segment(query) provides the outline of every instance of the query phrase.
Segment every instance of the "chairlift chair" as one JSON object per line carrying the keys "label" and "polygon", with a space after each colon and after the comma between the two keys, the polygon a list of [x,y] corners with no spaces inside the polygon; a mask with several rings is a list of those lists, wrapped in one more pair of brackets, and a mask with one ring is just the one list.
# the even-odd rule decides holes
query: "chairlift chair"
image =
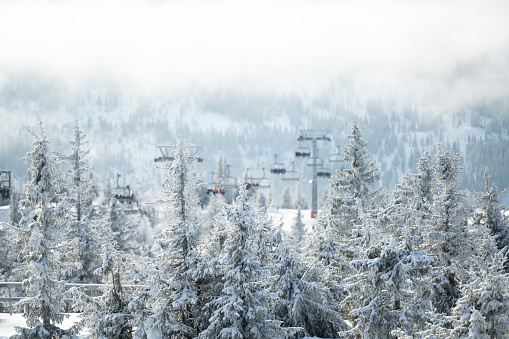
{"label": "chairlift chair", "polygon": [[120,204],[120,205],[125,213],[130,214],[140,213],[138,206],[138,201],[135,197],[134,192],[131,192],[131,188],[130,185],[122,186],[119,185],[119,179],[121,175],[117,173],[117,185],[114,189],[115,193],[114,197]]}
{"label": "chairlift chair", "polygon": [[248,189],[268,189],[272,186],[271,185],[270,179],[266,178],[265,175],[265,168],[262,168],[263,174],[261,177],[252,177],[254,176],[248,174],[250,169],[246,169],[245,180],[245,185],[246,183]]}
{"label": "chairlift chair", "polygon": [[343,158],[340,151],[340,146],[337,146],[338,150],[338,153],[334,153],[329,155],[329,162],[334,163],[338,163],[343,162]]}
{"label": "chairlift chair", "polygon": [[284,181],[297,181],[300,179],[299,174],[299,172],[295,171],[294,164],[293,160],[292,163],[292,170],[286,171],[286,173],[280,178]]}
{"label": "chairlift chair", "polygon": [[275,159],[275,160],[270,170],[271,173],[274,174],[285,174],[286,172],[286,170],[283,164],[277,162],[277,154],[274,155]]}
{"label": "chairlift chair", "polygon": [[320,178],[330,178],[331,176],[331,171],[329,169],[321,167],[317,172],[317,177]]}
{"label": "chairlift chair", "polygon": [[306,147],[301,146],[301,142],[299,140],[299,147],[295,152],[295,156],[296,158],[305,157],[310,157],[311,153],[310,149]]}

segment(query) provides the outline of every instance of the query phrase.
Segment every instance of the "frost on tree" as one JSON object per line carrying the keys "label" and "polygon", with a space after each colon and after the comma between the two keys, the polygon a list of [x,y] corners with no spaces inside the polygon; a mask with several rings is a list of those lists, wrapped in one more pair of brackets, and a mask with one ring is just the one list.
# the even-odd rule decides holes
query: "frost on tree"
{"label": "frost on tree", "polygon": [[340,333],[340,337],[381,339],[394,338],[393,331],[403,331],[412,335],[425,326],[427,317],[426,312],[430,307],[429,302],[420,300],[416,298],[422,296],[425,285],[426,274],[430,268],[431,259],[422,252],[412,252],[407,248],[400,247],[393,243],[387,244],[379,243],[370,247],[363,253],[362,258],[354,260],[352,264],[358,272],[348,278],[344,284],[348,297],[342,302],[343,306],[350,311],[350,317],[353,327],[347,331]]}
{"label": "frost on tree", "polygon": [[417,168],[418,172],[416,174],[410,173],[405,174],[403,178],[402,183],[397,185],[393,193],[394,198],[389,205],[386,211],[386,218],[387,228],[393,234],[404,239],[409,246],[420,245],[422,242],[422,235],[423,229],[431,218],[431,214],[435,187],[434,180],[433,159],[429,151],[423,150],[417,164]]}
{"label": "frost on tree", "polygon": [[465,264],[469,262],[470,255],[473,251],[472,235],[468,231],[468,218],[470,214],[463,193],[458,190],[461,159],[461,154],[442,150],[439,145],[435,158],[434,171],[435,182],[437,186],[431,210],[432,214],[424,233],[424,240],[423,247],[429,256],[434,257],[432,283],[431,300],[437,313],[450,314],[451,310],[459,296],[459,283],[466,275]]}
{"label": "frost on tree", "polygon": [[88,165],[88,158],[89,150],[85,148],[87,143],[85,139],[85,135],[79,128],[78,122],[76,120],[74,132],[74,140],[70,141],[72,153],[61,157],[67,164],[66,179],[68,190],[67,200],[70,207],[68,214],[70,220],[67,238],[69,239],[69,248],[64,255],[68,261],[75,261],[77,269],[72,273],[71,281],[78,282],[86,282],[91,283],[96,281],[93,273],[97,266],[99,259],[97,255],[100,251],[100,246],[97,241],[98,237],[93,226],[93,221],[89,219],[92,212],[92,196],[93,184],[90,180],[91,173],[91,169]]}
{"label": "frost on tree", "polygon": [[206,329],[199,334],[199,338],[259,339],[282,338],[293,332],[288,329],[281,328],[279,322],[274,320],[270,310],[270,293],[258,283],[265,280],[266,269],[263,267],[260,252],[264,252],[260,239],[260,233],[264,227],[258,223],[257,212],[247,203],[247,190],[245,185],[241,185],[240,194],[233,205],[224,205],[223,217],[226,224],[225,229],[227,233],[220,259],[220,268],[224,275],[222,293],[207,306],[213,310],[209,325]]}
{"label": "frost on tree", "polygon": [[[80,329],[86,329],[90,334],[92,338],[127,339],[134,337],[135,328],[132,324],[133,320],[133,316],[129,308],[131,297],[122,285],[125,280],[128,268],[126,267],[127,263],[122,253],[118,249],[118,245],[114,240],[104,245],[102,257],[102,264],[95,272],[99,277],[103,279],[104,286],[101,290],[102,294],[98,296],[88,296],[84,289],[76,288],[71,291],[74,297],[74,301],[73,308],[80,312],[81,321],[78,325]],[[140,332],[145,329],[142,327],[138,329],[138,338],[147,338]]]}
{"label": "frost on tree", "polygon": [[292,199],[290,188],[289,186],[285,186],[282,193],[281,198],[280,205],[279,203],[279,208],[284,209],[292,209],[293,207],[291,199]]}
{"label": "frost on tree", "polygon": [[191,157],[187,146],[179,136],[176,145],[173,150],[174,161],[163,164],[164,175],[163,182],[164,193],[168,196],[164,201],[168,215],[167,222],[167,228],[157,236],[157,256],[155,260],[158,271],[153,275],[154,293],[154,302],[153,306],[155,311],[154,324],[166,338],[195,338],[197,327],[197,321],[199,310],[197,306],[198,300],[196,282],[198,256],[197,247],[197,231],[198,225],[197,208],[199,201],[197,191],[200,185],[200,177],[193,170],[196,161]]}
{"label": "frost on tree", "polygon": [[294,247],[299,250],[304,241],[306,231],[304,222],[302,220],[302,214],[300,209],[298,209],[294,220],[291,226],[291,228],[290,235],[294,242]]}
{"label": "frost on tree", "polygon": [[506,251],[501,251],[492,256],[483,258],[485,263],[482,268],[478,268],[470,271],[471,280],[460,286],[461,295],[452,311],[452,315],[445,317],[441,316],[436,318],[433,323],[429,324],[427,329],[419,333],[419,337],[433,339],[458,338],[462,339],[471,338],[494,339],[509,337],[509,292],[507,288],[509,281],[509,277],[504,270],[504,263],[506,259]]}
{"label": "frost on tree", "polygon": [[379,199],[380,191],[373,188],[380,178],[379,172],[375,165],[375,161],[371,159],[370,153],[367,149],[368,143],[364,140],[363,135],[358,125],[358,118],[354,115],[350,133],[348,136],[349,142],[343,146],[342,151],[343,159],[350,164],[350,168],[337,171],[337,177],[333,177],[331,181],[331,188],[332,190],[330,206],[330,212],[333,217],[331,220],[336,228],[348,237],[353,228],[360,224],[359,215],[359,206],[368,211],[374,209],[384,199]]}
{"label": "frost on tree", "polygon": [[498,249],[502,249],[507,246],[509,246],[509,226],[508,217],[504,215],[505,205],[501,205],[501,196],[505,195],[505,190],[500,194],[497,187],[495,184],[490,185],[490,176],[486,168],[484,175],[485,185],[485,192],[482,194],[477,194],[477,200],[479,205],[479,209],[476,212],[473,219],[473,225],[476,227],[486,227],[489,231],[491,235],[495,237]]}
{"label": "frost on tree", "polygon": [[44,131],[42,121],[39,124],[40,133],[29,130],[36,140],[33,144],[33,150],[27,154],[25,161],[28,166],[28,173],[29,181],[25,184],[26,198],[20,201],[20,209],[22,217],[18,225],[22,229],[21,240],[24,245],[22,254],[24,261],[23,265],[27,277],[23,282],[27,297],[18,303],[23,309],[23,315],[26,319],[27,328],[16,327],[18,335],[13,338],[45,338],[62,336],[65,332],[57,327],[64,320],[64,282],[59,280],[61,274],[66,272],[66,267],[58,261],[59,251],[58,245],[61,241],[61,235],[67,226],[66,213],[69,207],[60,194],[61,190],[58,164],[55,156],[50,155],[49,144]]}
{"label": "frost on tree", "polygon": [[308,202],[304,194],[303,194],[301,185],[300,181],[301,180],[297,181],[295,189],[294,198],[293,208],[298,209],[308,209],[309,207]]}
{"label": "frost on tree", "polygon": [[278,230],[279,237],[273,237],[277,249],[274,261],[276,280],[274,284],[274,295],[277,301],[274,312],[278,320],[282,321],[282,326],[297,328],[301,326],[302,330],[298,335],[315,336],[323,338],[336,337],[338,331],[347,330],[348,326],[339,313],[339,306],[328,288],[323,286],[318,281],[309,281],[304,276],[313,276],[308,274],[311,268],[303,263],[282,240],[281,229]]}

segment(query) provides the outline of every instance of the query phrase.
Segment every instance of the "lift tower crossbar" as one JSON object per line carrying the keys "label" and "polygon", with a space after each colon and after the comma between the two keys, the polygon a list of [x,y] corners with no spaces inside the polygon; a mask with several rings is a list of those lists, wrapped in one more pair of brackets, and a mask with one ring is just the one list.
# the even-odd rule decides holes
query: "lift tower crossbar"
{"label": "lift tower crossbar", "polygon": [[312,152],[310,161],[308,161],[307,165],[313,167],[312,188],[312,203],[311,218],[316,218],[318,206],[317,201],[317,167],[322,166],[322,164],[318,163],[318,158],[317,141],[331,141],[331,139],[326,135],[330,132],[327,130],[301,130],[301,134],[297,140],[300,142],[312,141]]}
{"label": "lift tower crossbar", "polygon": [[[161,152],[161,156],[157,158],[154,159],[155,162],[163,162],[170,161],[170,162],[174,160],[174,158],[172,154],[172,151],[174,147],[173,145],[168,145],[170,146],[156,146],[160,151]],[[196,145],[189,145],[188,148],[192,154],[190,158],[194,159],[198,162],[203,162],[203,159],[199,156],[197,155],[198,151],[204,146]]]}

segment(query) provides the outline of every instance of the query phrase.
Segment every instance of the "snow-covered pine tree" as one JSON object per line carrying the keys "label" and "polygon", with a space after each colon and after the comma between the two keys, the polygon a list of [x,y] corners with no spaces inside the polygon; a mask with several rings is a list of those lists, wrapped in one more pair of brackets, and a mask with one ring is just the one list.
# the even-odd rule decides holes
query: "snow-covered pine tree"
{"label": "snow-covered pine tree", "polygon": [[432,215],[424,233],[424,242],[422,246],[428,255],[434,258],[432,283],[433,287],[431,295],[431,300],[436,313],[450,314],[451,310],[460,294],[458,284],[460,280],[468,276],[466,271],[473,248],[472,236],[468,233],[468,219],[471,215],[465,199],[463,193],[458,190],[461,159],[461,154],[443,151],[439,144],[435,157],[434,172],[435,182],[437,186],[431,211]]}
{"label": "snow-covered pine tree", "polygon": [[471,280],[460,286],[461,295],[452,311],[452,315],[435,319],[434,323],[429,325],[427,329],[419,333],[419,337],[428,339],[465,338],[499,339],[498,338],[509,338],[509,292],[507,288],[509,281],[509,276],[504,270],[507,251],[503,250],[487,257],[483,254],[484,265],[470,270]]}
{"label": "snow-covered pine tree", "polygon": [[19,210],[19,193],[12,193],[11,196],[9,208],[9,213],[7,221],[9,225],[18,225],[21,218],[21,214]]}
{"label": "snow-covered pine tree", "polygon": [[[70,290],[74,297],[74,301],[73,308],[81,313],[80,316],[81,320],[77,327],[80,329],[86,328],[92,338],[125,339],[133,338],[134,329],[132,323],[133,317],[129,309],[129,303],[131,298],[122,285],[124,281],[127,271],[124,253],[118,250],[118,245],[115,241],[111,241],[103,245],[102,256],[102,264],[94,273],[104,280],[105,286],[102,290],[102,295],[96,296],[88,296],[83,289],[77,288]],[[144,338],[142,335],[137,338]]]}
{"label": "snow-covered pine tree", "polygon": [[227,236],[223,245],[220,268],[224,277],[222,294],[210,302],[207,307],[212,310],[209,326],[199,334],[198,338],[261,339],[282,338],[292,334],[293,330],[281,328],[279,322],[274,320],[270,310],[270,293],[258,283],[266,278],[266,272],[261,262],[260,250],[265,245],[260,243],[260,232],[264,226],[258,224],[258,218],[257,213],[247,201],[247,190],[245,185],[241,185],[239,195],[233,205],[225,205],[222,214],[223,221],[226,222],[225,229]]}
{"label": "snow-covered pine tree", "polygon": [[22,229],[21,240],[24,245],[22,254],[24,259],[24,269],[27,277],[23,282],[27,297],[18,303],[23,309],[23,315],[26,319],[27,328],[16,327],[18,334],[12,338],[46,338],[59,337],[67,332],[57,327],[64,320],[64,282],[60,280],[62,274],[66,273],[67,267],[58,260],[59,252],[59,246],[63,232],[67,227],[66,213],[69,207],[61,195],[59,164],[55,156],[50,154],[49,142],[46,138],[42,120],[39,120],[39,134],[28,129],[36,140],[33,144],[33,150],[26,155],[25,161],[28,166],[28,174],[29,180],[25,185],[26,198],[20,201],[20,209],[22,216],[18,227]]}
{"label": "snow-covered pine tree", "polygon": [[164,201],[168,215],[167,222],[167,228],[157,236],[157,242],[158,254],[155,260],[158,270],[153,277],[153,305],[155,313],[154,324],[166,338],[192,338],[196,336],[198,315],[199,311],[197,307],[198,300],[196,284],[196,279],[198,274],[197,265],[199,258],[197,250],[197,230],[198,224],[197,207],[199,203],[197,191],[201,184],[199,175],[194,172],[195,160],[191,158],[187,145],[179,136],[173,150],[174,161],[165,163],[162,167],[164,171],[163,188],[167,196]]}
{"label": "snow-covered pine tree", "polygon": [[264,193],[260,191],[257,191],[254,197],[255,199],[254,204],[253,204],[256,208],[261,209],[265,209],[267,206],[267,200]]}
{"label": "snow-covered pine tree", "polygon": [[69,226],[67,238],[69,239],[69,248],[64,255],[68,261],[74,261],[77,265],[77,270],[71,274],[71,281],[76,282],[90,283],[97,282],[93,273],[98,266],[99,262],[98,253],[100,253],[100,246],[93,222],[89,218],[92,211],[92,195],[93,183],[90,181],[91,169],[88,164],[88,158],[89,150],[85,149],[87,142],[85,139],[85,135],[80,129],[77,121],[75,120],[74,139],[69,142],[73,153],[60,157],[69,164],[66,174],[66,179],[68,191],[67,199],[70,207],[69,211]]}
{"label": "snow-covered pine tree", "polygon": [[338,331],[347,330],[348,326],[338,312],[339,307],[329,289],[313,281],[307,281],[304,276],[310,269],[291,250],[284,242],[281,229],[277,225],[272,237],[277,250],[274,257],[275,274],[277,279],[273,285],[274,294],[276,298],[275,311],[276,318],[282,322],[282,326],[295,328],[302,327],[303,331],[298,333],[300,338],[301,335],[323,337],[336,337]]}
{"label": "snow-covered pine tree", "polygon": [[307,200],[304,194],[303,194],[300,180],[296,182],[295,192],[293,196],[294,198],[293,208],[298,209],[308,209],[309,207]]}
{"label": "snow-covered pine tree", "polygon": [[417,162],[417,174],[407,173],[404,176],[401,184],[397,185],[393,193],[393,199],[386,210],[387,222],[395,227],[388,227],[394,235],[404,238],[409,245],[419,245],[422,241],[422,237],[423,227],[428,223],[431,218],[431,213],[435,188],[434,181],[433,158],[428,150],[423,150],[420,157]]}
{"label": "snow-covered pine tree", "polygon": [[140,245],[136,240],[138,235],[135,224],[130,221],[122,208],[118,199],[111,197],[108,209],[104,218],[101,223],[101,229],[97,232],[101,234],[103,241],[107,242],[114,241],[117,245],[119,250],[123,252],[130,253],[138,252]]}
{"label": "snow-covered pine tree", "polygon": [[506,191],[499,193],[497,186],[493,183],[490,187],[490,176],[487,168],[484,173],[485,187],[486,191],[482,194],[477,194],[477,199],[479,206],[478,210],[475,212],[472,223],[475,227],[479,227],[482,225],[488,229],[491,235],[495,237],[498,249],[502,249],[507,246],[509,246],[509,222],[508,218],[504,213],[505,209],[505,205],[501,205],[501,198],[505,193]]}
{"label": "snow-covered pine tree", "polygon": [[379,242],[365,250],[361,258],[351,262],[358,272],[346,280],[344,286],[348,296],[341,302],[344,308],[350,310],[350,319],[354,327],[339,334],[348,338],[394,338],[392,331],[404,331],[412,335],[424,327],[427,319],[426,310],[430,308],[430,304],[427,300],[423,301],[416,299],[424,293],[426,279],[425,274],[429,271],[431,259],[422,252],[411,252],[408,248],[400,247],[393,243],[387,244]]}
{"label": "snow-covered pine tree", "polygon": [[284,209],[289,209],[293,208],[293,204],[292,206],[290,187],[289,186],[285,186],[282,193],[281,198],[280,205],[279,203],[279,208]]}
{"label": "snow-covered pine tree", "polygon": [[337,171],[337,177],[333,176],[330,183],[332,192],[331,196],[331,200],[328,205],[331,216],[332,227],[336,228],[338,233],[349,238],[353,229],[361,224],[359,206],[362,206],[363,210],[367,212],[375,209],[384,199],[380,199],[380,191],[373,188],[379,179],[380,175],[378,170],[375,165],[375,161],[371,159],[371,155],[367,148],[368,143],[364,140],[363,135],[359,127],[359,122],[357,116],[353,116],[351,130],[348,136],[349,142],[343,146],[342,151],[343,158],[345,162],[349,162],[351,168],[342,169]]}
{"label": "snow-covered pine tree", "polygon": [[302,220],[302,216],[300,208],[299,208],[296,215],[293,223],[291,227],[290,235],[293,240],[294,244],[294,247],[300,251],[300,249],[304,242],[306,232],[304,223]]}
{"label": "snow-covered pine tree", "polygon": [[221,203],[224,203],[224,199],[222,195],[218,194],[211,194],[210,199],[205,211],[205,218],[203,219],[199,233],[200,240],[207,240],[206,243],[212,234],[214,227],[214,223],[215,217],[220,211],[221,207]]}

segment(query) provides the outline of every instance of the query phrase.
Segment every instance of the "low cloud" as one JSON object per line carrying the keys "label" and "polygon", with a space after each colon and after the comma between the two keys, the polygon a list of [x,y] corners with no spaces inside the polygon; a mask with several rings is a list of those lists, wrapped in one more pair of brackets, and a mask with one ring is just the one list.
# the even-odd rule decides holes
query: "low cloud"
{"label": "low cloud", "polygon": [[[423,79],[440,82],[439,87],[459,83],[468,89],[470,81],[487,92],[506,84],[508,65],[503,63],[509,51],[509,2],[500,0],[412,1],[393,0],[385,1],[328,1],[324,0],[240,1],[227,0],[169,1],[21,1],[0,3],[0,40],[3,46],[0,55],[0,71],[15,69],[33,69],[71,78],[99,72],[146,87],[173,86],[195,82],[207,85],[226,85],[241,81],[277,86],[313,87],[338,74],[343,74],[374,88],[397,88],[405,84],[418,90],[434,84],[423,84]],[[476,68],[475,77],[449,80],[448,76],[464,65]]]}

